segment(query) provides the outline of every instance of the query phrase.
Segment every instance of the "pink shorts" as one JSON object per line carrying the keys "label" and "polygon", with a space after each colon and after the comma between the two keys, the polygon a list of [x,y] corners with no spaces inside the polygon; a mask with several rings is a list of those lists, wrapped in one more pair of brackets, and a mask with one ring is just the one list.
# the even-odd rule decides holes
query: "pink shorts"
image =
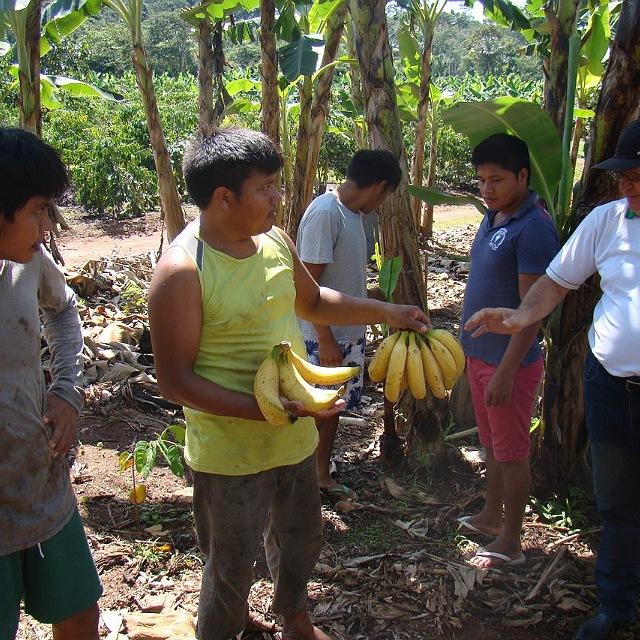
{"label": "pink shorts", "polygon": [[498,406],[485,406],[485,391],[497,367],[476,358],[467,357],[467,371],[480,441],[485,448],[491,448],[496,460],[500,462],[509,462],[522,460],[528,458],[530,453],[530,428],[534,403],[538,387],[543,374],[543,357],[533,363],[519,368],[515,376],[510,404]]}

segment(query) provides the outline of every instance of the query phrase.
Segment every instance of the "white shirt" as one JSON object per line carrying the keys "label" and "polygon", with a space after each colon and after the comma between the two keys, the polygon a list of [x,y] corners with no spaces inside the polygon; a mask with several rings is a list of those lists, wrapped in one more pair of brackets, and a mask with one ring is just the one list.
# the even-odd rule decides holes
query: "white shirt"
{"label": "white shirt", "polygon": [[595,356],[611,375],[625,377],[640,375],[640,218],[625,219],[628,204],[625,198],[595,208],[581,223],[548,267],[547,275],[560,286],[570,289],[576,289],[597,271],[600,275],[602,295],[594,310],[593,319],[588,336],[590,347]]}

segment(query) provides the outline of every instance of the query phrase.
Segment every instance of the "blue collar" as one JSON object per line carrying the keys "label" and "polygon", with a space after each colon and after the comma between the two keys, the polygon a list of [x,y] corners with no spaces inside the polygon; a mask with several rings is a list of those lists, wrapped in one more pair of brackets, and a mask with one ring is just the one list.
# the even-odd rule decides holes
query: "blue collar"
{"label": "blue collar", "polygon": [[[502,224],[506,224],[510,221],[519,219],[526,215],[532,208],[537,206],[539,201],[539,197],[537,193],[531,190],[530,190],[528,196],[523,201],[517,211],[510,215]],[[494,210],[488,210],[486,215],[489,224],[493,227],[493,221],[498,211]]]}

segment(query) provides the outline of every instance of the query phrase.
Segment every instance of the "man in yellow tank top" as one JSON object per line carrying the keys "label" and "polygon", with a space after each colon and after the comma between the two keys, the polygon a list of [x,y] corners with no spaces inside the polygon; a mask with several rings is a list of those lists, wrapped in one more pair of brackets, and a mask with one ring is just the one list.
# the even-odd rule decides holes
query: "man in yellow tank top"
{"label": "man in yellow tank top", "polygon": [[284,408],[299,417],[292,425],[276,427],[265,422],[252,392],[256,370],[273,346],[288,339],[299,354],[306,353],[295,314],[318,325],[386,323],[394,327],[425,331],[427,318],[420,308],[352,297],[318,286],[300,260],[291,239],[273,226],[280,197],[275,179],[284,162],[279,147],[263,134],[237,128],[217,130],[212,136],[194,138],[184,154],[184,176],[191,197],[200,210],[200,216],[177,237],[160,260],[151,285],[149,311],[158,382],[165,397],[184,406],[187,425],[185,457],[194,475],[194,513],[199,545],[206,558],[198,610],[198,637],[202,640],[230,640],[251,626],[247,599],[253,579],[253,566],[262,537],[274,587],[273,612],[283,617],[283,640],[326,640],[330,637],[312,624],[307,611],[307,584],[322,545],[322,523],[315,453],[318,437],[313,418],[329,417],[341,409],[342,400],[329,410],[309,414],[299,403],[283,400]]}

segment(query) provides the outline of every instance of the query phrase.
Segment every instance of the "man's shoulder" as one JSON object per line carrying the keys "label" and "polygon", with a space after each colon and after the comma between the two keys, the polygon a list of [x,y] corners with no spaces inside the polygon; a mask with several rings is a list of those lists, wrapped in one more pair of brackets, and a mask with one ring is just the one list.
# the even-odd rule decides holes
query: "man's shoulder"
{"label": "man's shoulder", "polygon": [[327,191],[327,192],[315,197],[309,204],[304,214],[311,213],[317,211],[339,211],[338,200],[335,193],[332,191]]}
{"label": "man's shoulder", "polygon": [[590,218],[595,222],[596,220],[601,221],[609,220],[625,213],[627,206],[627,202],[626,198],[622,198],[599,205],[592,209],[590,213],[585,218]]}
{"label": "man's shoulder", "polygon": [[536,239],[538,233],[548,231],[550,231],[557,236],[557,229],[553,218],[540,199],[536,199],[527,210],[526,215],[521,218],[521,225],[520,230],[525,232],[529,236],[533,235],[533,239]]}
{"label": "man's shoulder", "polygon": [[334,236],[340,233],[343,223],[343,216],[334,194],[329,191],[313,200],[302,217],[299,226],[297,238],[297,245],[300,246],[301,239],[306,240],[308,236],[328,235],[326,232],[330,231],[330,235]]}
{"label": "man's shoulder", "polygon": [[597,235],[610,233],[615,234],[619,226],[620,218],[624,217],[627,207],[626,197],[601,204],[595,207],[584,216],[573,234],[579,239],[588,233],[596,233]]}

